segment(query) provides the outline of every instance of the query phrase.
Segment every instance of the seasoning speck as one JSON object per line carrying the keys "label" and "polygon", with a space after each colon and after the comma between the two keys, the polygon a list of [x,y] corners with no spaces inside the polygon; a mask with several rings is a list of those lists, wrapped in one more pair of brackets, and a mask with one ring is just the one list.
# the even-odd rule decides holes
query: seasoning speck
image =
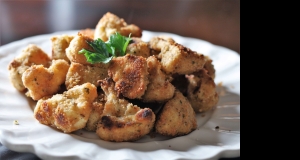
{"label": "seasoning speck", "polygon": [[13,123],[15,125],[19,125],[19,122],[16,120],[14,120]]}
{"label": "seasoning speck", "polygon": [[219,126],[217,126],[214,128],[218,130],[219,128]]}

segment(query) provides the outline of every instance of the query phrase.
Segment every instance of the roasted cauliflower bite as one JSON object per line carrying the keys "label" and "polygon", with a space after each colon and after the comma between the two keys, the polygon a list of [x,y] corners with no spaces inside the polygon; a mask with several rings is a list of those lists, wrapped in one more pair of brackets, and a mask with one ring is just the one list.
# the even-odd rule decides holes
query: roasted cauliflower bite
{"label": "roasted cauliflower bite", "polygon": [[203,69],[191,75],[187,75],[186,77],[187,77],[189,83],[187,93],[187,97],[195,111],[196,112],[203,112],[207,111],[211,109],[217,104],[219,100],[219,96],[216,90],[216,85],[212,77],[210,77],[205,69]]}
{"label": "roasted cauliflower bite", "polygon": [[176,42],[170,37],[161,35],[159,36],[155,36],[150,39],[149,43],[149,47],[154,50],[160,52],[162,49],[163,48],[166,46],[168,46],[173,44]]}
{"label": "roasted cauliflower bite", "polygon": [[185,135],[191,132],[197,128],[197,124],[196,115],[191,105],[187,99],[187,98],[182,95],[182,93],[176,90],[175,93],[174,97],[166,103],[157,117],[157,119],[155,125],[155,131],[160,134],[167,136],[171,136],[173,137]]}
{"label": "roasted cauliflower bite", "polygon": [[148,82],[149,84],[148,76],[149,74],[147,68],[147,63],[146,58],[140,56],[136,56],[128,54],[127,55],[120,57],[113,58],[110,62],[110,65],[108,69],[108,74],[114,81],[116,83],[115,88],[117,90],[118,94],[128,98],[131,99],[136,99],[136,98],[140,99],[144,94],[147,88]]}
{"label": "roasted cauliflower bite", "polygon": [[66,79],[65,84],[67,88],[68,89],[69,89],[77,85],[80,85],[84,83],[89,82],[97,86],[99,86],[98,85],[97,81],[105,78],[108,77],[108,65],[110,64],[99,63],[92,65],[86,65],[78,63],[72,62],[68,71],[66,75]]}
{"label": "roasted cauliflower bite", "polygon": [[94,39],[98,39],[99,38],[105,42],[109,39],[110,35],[114,34],[117,32],[124,36],[128,37],[131,33],[131,37],[141,37],[142,35],[142,30],[137,26],[133,24],[128,25],[124,20],[125,19],[120,18],[114,14],[107,12],[99,21],[95,29]]}
{"label": "roasted cauliflower bite", "polygon": [[26,94],[27,96],[32,98],[34,100],[38,100],[45,96],[49,96],[54,94],[58,92],[60,90],[60,86],[64,83],[66,79],[66,75],[69,68],[69,65],[67,61],[63,60],[52,60],[52,64],[49,68],[45,68],[43,65],[34,65],[30,67],[24,72],[22,76],[22,80],[24,85],[28,90]]}
{"label": "roasted cauliflower bite", "polygon": [[69,90],[64,92],[63,94],[57,94],[49,98],[43,98],[38,101],[34,110],[34,117],[41,123],[46,125],[53,126],[62,131],[68,133],[81,129],[85,127],[90,115],[92,108],[92,104],[94,100],[97,96],[97,89],[92,83],[86,83],[81,85],[76,86]]}
{"label": "roasted cauliflower bite", "polygon": [[52,59],[56,60],[57,59],[63,59],[69,62],[69,60],[67,56],[66,57],[66,53],[65,49],[68,48],[69,45],[71,41],[74,37],[75,36],[68,35],[62,34],[64,35],[58,35],[51,37],[52,47]]}
{"label": "roasted cauliflower bite", "polygon": [[54,126],[54,116],[55,110],[59,102],[63,100],[63,96],[60,94],[55,94],[57,95],[50,96],[46,96],[37,101],[36,105],[34,109],[34,117],[42,124],[44,124],[50,126]]}
{"label": "roasted cauliflower bite", "polygon": [[208,56],[205,56],[206,60],[206,62],[204,66],[204,70],[205,68],[207,70],[207,74],[213,79],[215,79],[215,75],[216,77],[215,73],[216,71],[212,62],[214,61]]}
{"label": "roasted cauliflower bite", "polygon": [[92,110],[88,120],[84,129],[88,131],[93,131],[95,132],[97,128],[97,125],[103,113],[105,102],[106,104],[106,96],[103,92],[102,90],[98,92],[98,96],[95,99],[92,104]]}
{"label": "roasted cauliflower bite", "polygon": [[160,59],[162,66],[162,70],[168,74],[190,74],[203,68],[205,63],[206,63],[206,60],[204,55],[196,52],[180,44],[176,43],[174,43],[174,44],[163,47],[158,57]]}
{"label": "roasted cauliflower bite", "polygon": [[129,141],[134,141],[139,139],[150,132],[153,128],[155,120],[155,115],[150,108],[146,108],[142,109],[124,99],[119,99],[115,90],[114,83],[111,78],[104,79],[106,80],[99,81],[102,89],[103,89],[107,97],[107,101],[104,108],[103,114],[98,124],[96,134],[102,139],[108,141],[120,142]]}
{"label": "roasted cauliflower bite", "polygon": [[49,67],[51,63],[51,60],[49,56],[40,48],[34,44],[29,44],[26,48],[22,50],[21,54],[14,59],[13,60],[9,65],[8,68],[10,76],[9,75],[10,81],[17,90],[22,92],[26,90],[26,88],[23,83],[22,80],[22,75],[25,71],[27,69],[31,66],[34,65],[42,65],[46,67]]}
{"label": "roasted cauliflower bite", "polygon": [[145,42],[140,39],[140,38],[133,37],[130,39],[132,39],[128,46],[127,47],[126,52],[127,54],[131,54],[137,56],[141,56],[146,58],[150,56],[150,50],[148,46],[148,43]]}
{"label": "roasted cauliflower bite", "polygon": [[87,60],[84,54],[79,54],[79,52],[81,49],[85,49],[88,50],[93,51],[92,46],[91,48],[87,42],[87,41],[91,41],[94,39],[91,39],[88,37],[82,34],[78,33],[72,40],[68,48],[66,48],[66,54],[68,58],[71,62],[74,62],[84,64],[90,64]]}
{"label": "roasted cauliflower bite", "polygon": [[148,83],[147,89],[143,97],[142,96],[142,101],[147,102],[164,102],[172,98],[174,94],[175,88],[170,82],[172,80],[171,76],[167,75],[163,72],[161,70],[161,65],[160,63],[155,56],[150,56],[152,57],[147,58],[147,63],[149,75],[149,85]]}

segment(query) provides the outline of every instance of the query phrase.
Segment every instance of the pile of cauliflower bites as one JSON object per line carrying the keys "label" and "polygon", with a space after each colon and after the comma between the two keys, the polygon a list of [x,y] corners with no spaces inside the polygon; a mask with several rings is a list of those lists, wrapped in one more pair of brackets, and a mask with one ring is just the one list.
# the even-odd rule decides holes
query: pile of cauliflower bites
{"label": "pile of cauliflower bites", "polygon": [[[155,36],[148,42],[141,41],[142,31],[137,25],[128,24],[121,18],[108,11],[99,21],[94,29],[84,29],[79,31],[77,35],[56,35],[51,38],[52,50],[51,55],[46,53],[35,44],[30,44],[9,64],[10,80],[16,89],[37,102],[34,111],[34,116],[40,123],[57,128],[65,133],[69,133],[81,129],[94,132],[103,140],[116,142],[133,141],[137,140],[151,132],[155,132],[162,135],[174,137],[188,134],[197,128],[196,114],[210,110],[218,103],[219,97],[216,91],[215,76],[215,70],[211,59],[184,46],[175,42],[171,37],[162,36]],[[108,63],[89,63],[84,55],[77,53],[82,49],[94,50],[87,42],[99,38],[105,42],[116,32],[131,39],[127,47],[125,56],[115,57]]]}

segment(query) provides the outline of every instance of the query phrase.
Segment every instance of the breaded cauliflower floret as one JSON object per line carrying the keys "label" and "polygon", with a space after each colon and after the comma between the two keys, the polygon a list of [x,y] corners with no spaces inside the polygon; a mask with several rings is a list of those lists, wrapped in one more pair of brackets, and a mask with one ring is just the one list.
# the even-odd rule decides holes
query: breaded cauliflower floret
{"label": "breaded cauliflower floret", "polygon": [[157,117],[157,119],[155,125],[155,129],[157,133],[167,136],[171,136],[173,137],[185,135],[191,132],[197,128],[196,114],[195,113],[189,102],[186,97],[183,96],[181,92],[175,90],[175,94],[173,98],[166,103],[163,107],[163,108]]}
{"label": "breaded cauliflower floret", "polygon": [[126,52],[127,54],[131,54],[137,56],[141,56],[146,58],[150,56],[150,50],[148,46],[148,43],[145,42],[140,39],[140,38],[133,37],[131,38],[132,40],[127,47]]}
{"label": "breaded cauliflower floret", "polygon": [[66,84],[67,89],[69,89],[77,85],[80,85],[84,83],[89,82],[97,86],[99,86],[98,85],[97,81],[105,78],[108,77],[108,64],[100,63],[98,63],[94,65],[85,65],[78,63],[72,62],[66,76],[65,86]]}
{"label": "breaded cauliflower floret", "polygon": [[118,94],[131,99],[136,99],[136,98],[140,99],[144,94],[147,88],[148,82],[149,84],[148,76],[147,63],[146,58],[140,56],[136,56],[128,54],[126,56],[113,58],[111,62],[108,70],[108,74],[114,81],[116,83],[115,88],[117,90]]}
{"label": "breaded cauliflower floret", "polygon": [[149,84],[147,87],[147,89],[143,97],[142,96],[142,101],[147,102],[164,102],[172,98],[174,94],[175,91],[175,87],[169,82],[173,79],[172,78],[161,71],[161,65],[160,63],[155,56],[150,56],[152,57],[147,58],[147,63],[149,75]]}
{"label": "breaded cauliflower floret", "polygon": [[49,56],[40,48],[34,44],[31,44],[21,51],[23,52],[18,56],[9,64],[8,68],[10,75],[10,80],[14,87],[19,91],[25,91],[26,89],[22,81],[22,75],[25,71],[27,69],[31,66],[34,65],[42,65],[46,67],[49,67],[51,62],[51,60]]}
{"label": "breaded cauliflower floret", "polygon": [[147,134],[151,131],[154,125],[155,119],[155,115],[150,108],[146,108],[142,109],[124,99],[119,99],[115,90],[114,83],[112,79],[109,78],[104,80],[99,81],[101,86],[107,97],[107,101],[104,108],[103,114],[98,124],[96,134],[102,139],[108,141],[120,142],[129,141],[133,141],[137,140]]}
{"label": "breaded cauliflower floret", "polygon": [[101,91],[102,92],[98,92],[98,96],[95,99],[92,104],[92,110],[88,120],[84,129],[88,131],[96,131],[98,122],[99,122],[102,115],[103,114],[104,106],[106,102],[106,95]]}
{"label": "breaded cauliflower floret", "polygon": [[57,95],[44,97],[37,101],[36,105],[34,109],[34,117],[42,124],[50,126],[54,126],[54,118],[55,110],[57,107],[59,102],[65,101],[64,100],[64,98],[62,94],[55,94]]}
{"label": "breaded cauliflower floret", "polygon": [[217,93],[216,89],[216,85],[212,77],[210,77],[205,69],[203,69],[191,75],[187,75],[187,78],[189,82],[187,93],[187,97],[195,111],[196,112],[203,112],[207,111],[211,109],[218,103],[219,99],[218,93]]}
{"label": "breaded cauliflower floret", "polygon": [[68,48],[69,45],[71,41],[74,37],[75,36],[68,35],[62,34],[64,35],[58,35],[51,37],[52,47],[52,59],[56,60],[57,59],[63,59],[67,61],[68,62],[70,61],[66,55],[66,53],[65,49]]}
{"label": "breaded cauliflower floret", "polygon": [[38,101],[34,110],[34,117],[41,123],[46,125],[53,126],[66,133],[69,133],[81,129],[85,127],[90,115],[92,108],[92,103],[97,96],[97,89],[94,85],[89,83],[86,83],[81,85],[76,86],[69,90],[64,92],[63,94],[57,94],[49,98],[44,97]]}
{"label": "breaded cauliflower floret", "polygon": [[154,50],[160,52],[162,49],[163,48],[166,46],[168,46],[174,44],[175,42],[171,37],[160,35],[162,36],[155,36],[150,39],[149,43],[149,47]]}
{"label": "breaded cauliflower floret", "polygon": [[42,98],[43,97],[52,95],[58,92],[60,88],[60,86],[64,83],[66,78],[66,74],[69,68],[69,65],[67,61],[61,59],[59,60],[53,60],[51,65],[49,68],[45,68],[43,65],[34,65],[30,67],[23,73],[22,78],[22,79],[24,86],[28,89],[28,93],[26,95],[30,97],[34,100],[38,100]]}
{"label": "breaded cauliflower floret", "polygon": [[87,60],[84,54],[79,54],[79,51],[83,49],[84,49],[88,50],[93,51],[92,47],[85,41],[91,41],[94,39],[91,39],[88,37],[82,34],[78,33],[72,40],[68,48],[66,48],[66,54],[68,58],[71,62],[74,62],[84,64],[90,64]]}
{"label": "breaded cauliflower floret", "polygon": [[172,45],[168,45],[164,47],[163,47],[159,55],[158,56],[161,61],[162,66],[162,70],[168,74],[190,74],[203,68],[205,63],[206,63],[206,60],[204,55],[196,52],[180,44],[176,43]]}
{"label": "breaded cauliflower floret", "polygon": [[98,39],[99,38],[105,42],[108,40],[111,35],[117,33],[115,32],[119,32],[122,35],[128,37],[131,33],[131,37],[141,37],[142,35],[142,30],[137,26],[133,24],[128,25],[124,20],[123,18],[119,18],[119,17],[109,12],[107,12],[99,21],[95,29],[94,39]]}

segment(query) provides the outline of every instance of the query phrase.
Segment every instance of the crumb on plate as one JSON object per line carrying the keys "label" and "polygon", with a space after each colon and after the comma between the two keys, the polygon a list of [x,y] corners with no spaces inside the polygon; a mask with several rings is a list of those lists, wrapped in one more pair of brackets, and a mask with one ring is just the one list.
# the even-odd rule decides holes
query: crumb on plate
{"label": "crumb on plate", "polygon": [[19,124],[18,120],[14,120],[13,123],[15,125],[19,125]]}

